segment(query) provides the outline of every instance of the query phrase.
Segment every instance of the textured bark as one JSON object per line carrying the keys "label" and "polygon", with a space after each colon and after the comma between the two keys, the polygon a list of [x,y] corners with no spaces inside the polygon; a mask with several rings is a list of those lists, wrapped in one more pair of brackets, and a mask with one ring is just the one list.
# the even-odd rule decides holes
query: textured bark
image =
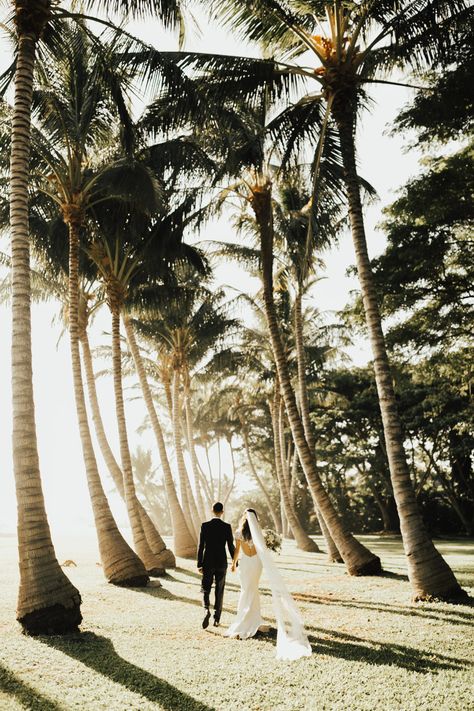
{"label": "textured bark", "polygon": [[360,575],[379,574],[382,570],[379,558],[359,542],[345,527],[339,518],[323,486],[316,468],[313,455],[306,441],[303,424],[297,407],[295,395],[293,390],[287,361],[278,323],[273,292],[273,220],[271,202],[271,184],[267,183],[261,186],[256,186],[252,194],[252,204],[260,232],[263,276],[263,285],[265,312],[275,361],[282,394],[294,441],[302,467],[319,509],[334,541],[347,567],[349,574]]}
{"label": "textured bark", "polygon": [[[306,440],[311,451],[315,455],[315,443],[310,416],[309,401],[308,392],[306,382],[306,361],[304,348],[303,331],[302,302],[302,297],[301,288],[299,288],[296,296],[294,308],[294,330],[296,347],[297,363],[299,400],[301,415]],[[319,511],[315,498],[312,496],[315,511],[321,531],[326,543],[328,559],[332,562],[343,562],[340,554]]]}
{"label": "textured bark", "polygon": [[108,581],[120,585],[131,585],[142,586],[148,584],[148,576],[142,562],[130,547],[121,534],[114,519],[101,483],[91,437],[86,407],[81,368],[79,337],[79,236],[83,217],[81,207],[74,204],[68,204],[63,207],[64,218],[69,230],[69,329],[73,382],[76,408],[85,469],[96,529],[103,570]]}
{"label": "textured bark", "polygon": [[166,450],[165,442],[154,404],[152,394],[147,379],[145,370],[136,339],[133,325],[127,314],[124,314],[124,323],[128,342],[138,376],[143,397],[152,426],[156,441],[164,476],[165,488],[171,517],[174,542],[174,551],[177,556],[188,558],[196,558],[196,542],[189,529],[178,498]]}
{"label": "textured bark", "polygon": [[271,411],[277,475],[280,487],[283,504],[283,511],[294,536],[296,541],[297,548],[309,552],[319,552],[318,546],[309,536],[303,528],[296,512],[291,504],[288,484],[283,471],[283,450],[284,444],[283,419],[283,412],[279,394],[276,387],[274,399],[271,405]]}
{"label": "textured bark", "polygon": [[435,548],[425,528],[416,500],[414,489],[411,481],[403,443],[403,437],[382,326],[376,289],[368,254],[355,158],[353,115],[337,107],[335,115],[340,137],[353,241],[365,315],[374,361],[375,377],[384,431],[384,437],[392,484],[400,520],[401,533],[408,564],[408,572],[415,599],[427,599],[431,598],[452,599],[464,594],[450,567]]}
{"label": "textured bark", "polygon": [[[107,467],[121,498],[125,501],[125,495],[122,472],[109,444],[105,431],[98,401],[92,358],[86,328],[81,335],[82,351],[90,404],[97,440],[103,457]],[[138,502],[140,516],[147,541],[152,551],[157,557],[159,564],[164,568],[176,568],[176,563],[174,555],[167,547],[143,506]]]}
{"label": "textured bark", "polygon": [[200,529],[200,523],[190,485],[182,447],[182,431],[180,385],[180,378],[179,371],[175,370],[173,375],[172,388],[172,426],[175,451],[180,487],[182,506],[189,528],[193,531],[196,542]]}
{"label": "textured bark", "polygon": [[[18,41],[12,132],[10,175],[10,204],[12,300],[12,351],[13,464],[17,501],[19,566],[20,580],[16,617],[26,633],[33,634],[59,634],[76,630],[82,619],[80,608],[81,602],[80,594],[65,575],[56,558],[44,504],[37,445],[32,376],[28,200],[28,180],[30,141],[30,122],[36,42],[39,34],[29,30],[27,21],[24,26],[17,19]],[[47,13],[49,6],[47,1],[44,5]]]}
{"label": "textured bark", "polygon": [[113,377],[116,413],[120,447],[121,463],[124,484],[125,500],[135,548],[150,575],[162,575],[163,569],[147,542],[140,515],[139,504],[134,485],[132,465],[127,431],[123,396],[121,351],[120,338],[120,317],[119,300],[113,292],[113,284],[108,286],[108,299],[112,317],[112,349]]}

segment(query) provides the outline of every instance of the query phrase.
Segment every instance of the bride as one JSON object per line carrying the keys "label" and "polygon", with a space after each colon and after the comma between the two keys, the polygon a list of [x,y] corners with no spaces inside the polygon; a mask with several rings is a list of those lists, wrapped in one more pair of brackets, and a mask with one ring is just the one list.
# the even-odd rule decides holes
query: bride
{"label": "bride", "polygon": [[241,587],[236,618],[224,635],[230,637],[246,639],[255,635],[264,622],[261,616],[259,588],[259,581],[263,569],[267,576],[272,593],[272,600],[277,623],[277,659],[292,660],[311,655],[311,647],[306,636],[301,618],[294,602],[268,550],[254,509],[247,509],[242,518],[239,530],[235,533],[236,547],[233,559],[232,569],[234,573],[239,559],[239,572]]}

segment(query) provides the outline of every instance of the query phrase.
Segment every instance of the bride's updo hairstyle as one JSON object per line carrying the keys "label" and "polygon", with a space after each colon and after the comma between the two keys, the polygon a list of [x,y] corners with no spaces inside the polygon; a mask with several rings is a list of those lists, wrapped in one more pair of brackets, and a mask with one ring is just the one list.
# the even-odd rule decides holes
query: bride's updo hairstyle
{"label": "bride's updo hairstyle", "polygon": [[255,510],[249,507],[244,514],[241,521],[240,532],[244,540],[248,541],[252,540],[250,529],[247,519],[247,513],[253,513],[258,521],[258,516]]}

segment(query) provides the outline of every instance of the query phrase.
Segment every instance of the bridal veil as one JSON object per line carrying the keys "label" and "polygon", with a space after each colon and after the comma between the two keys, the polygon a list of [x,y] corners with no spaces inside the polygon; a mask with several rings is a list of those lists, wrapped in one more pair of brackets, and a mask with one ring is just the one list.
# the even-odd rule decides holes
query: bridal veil
{"label": "bridal veil", "polygon": [[266,546],[262,531],[254,512],[247,511],[246,515],[253,541],[271,588],[273,605],[277,623],[277,658],[284,660],[295,660],[304,656],[310,656],[312,652],[300,614],[292,597]]}

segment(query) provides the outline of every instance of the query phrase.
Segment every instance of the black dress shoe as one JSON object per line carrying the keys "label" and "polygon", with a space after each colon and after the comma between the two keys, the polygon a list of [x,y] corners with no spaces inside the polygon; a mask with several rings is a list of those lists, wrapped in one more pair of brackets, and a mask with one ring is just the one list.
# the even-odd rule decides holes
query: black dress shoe
{"label": "black dress shoe", "polygon": [[215,627],[219,627],[220,625],[220,621],[216,620],[214,620],[213,625]]}
{"label": "black dress shoe", "polygon": [[211,614],[209,609],[207,609],[206,612],[205,616],[202,623],[202,628],[205,629],[209,626],[209,622]]}

